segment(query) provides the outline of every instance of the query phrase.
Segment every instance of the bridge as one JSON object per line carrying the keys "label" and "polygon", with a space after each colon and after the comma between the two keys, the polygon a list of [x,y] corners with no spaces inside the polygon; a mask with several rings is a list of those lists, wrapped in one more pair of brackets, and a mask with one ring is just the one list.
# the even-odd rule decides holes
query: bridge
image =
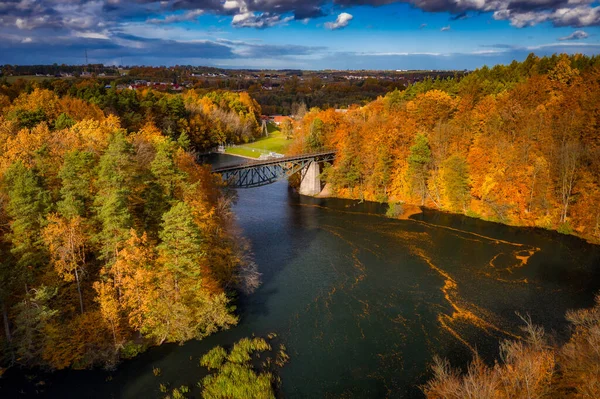
{"label": "bridge", "polygon": [[227,186],[235,188],[250,188],[263,186],[293,175],[297,173],[301,173],[301,180],[300,193],[304,195],[317,195],[321,190],[321,183],[319,178],[320,172],[320,164],[327,162],[332,162],[335,158],[335,151],[322,151],[315,153],[298,155],[266,160],[252,161],[238,165],[213,169],[212,173],[217,173],[221,175]]}

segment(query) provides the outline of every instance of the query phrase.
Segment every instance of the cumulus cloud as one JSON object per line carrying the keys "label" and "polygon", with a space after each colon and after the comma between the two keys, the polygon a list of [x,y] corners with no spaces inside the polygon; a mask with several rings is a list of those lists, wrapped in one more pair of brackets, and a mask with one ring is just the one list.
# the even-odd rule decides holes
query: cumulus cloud
{"label": "cumulus cloud", "polygon": [[325,23],[325,27],[328,29],[333,30],[341,29],[346,27],[354,17],[350,14],[345,12],[341,13],[340,13],[334,22],[329,22]]}
{"label": "cumulus cloud", "polygon": [[[17,55],[33,60],[41,54],[46,54],[50,59],[61,61],[58,55],[81,53],[87,48],[101,62],[106,53],[148,57],[151,51],[159,53],[153,57],[163,60],[162,54],[174,54],[171,49],[177,49],[187,54],[194,54],[195,59],[235,59],[260,50],[256,47],[210,42],[192,44],[191,40],[198,39],[198,35],[211,36],[206,32],[192,30],[186,33],[182,23],[196,20],[206,14],[228,17],[233,27],[262,29],[289,23],[294,20],[305,23],[311,19],[330,15],[331,11],[359,5],[375,7],[393,3],[407,3],[426,12],[447,12],[456,20],[478,13],[486,13],[497,20],[505,20],[513,26],[521,28],[547,23],[560,27],[572,27],[577,29],[573,34],[560,38],[561,46],[583,44],[577,41],[587,38],[582,28],[600,26],[600,8],[598,0],[334,0],[0,0],[0,53],[4,62]],[[323,25],[330,30],[342,29],[352,21],[353,17],[349,12],[342,12]],[[152,32],[148,37],[162,37],[163,41],[151,42],[122,35],[134,23],[139,31]],[[26,49],[21,52],[1,51],[9,46]],[[169,36],[172,41],[165,40],[161,32]],[[174,34],[182,32],[186,40]],[[276,51],[263,47],[263,51]],[[307,54],[297,57],[311,57]]]}
{"label": "cumulus cloud", "polygon": [[561,37],[557,40],[563,41],[576,40],[585,39],[589,37],[588,33],[584,32],[586,31],[577,30],[571,34],[563,37]]}
{"label": "cumulus cloud", "polygon": [[[521,28],[548,22],[558,26],[569,26],[577,28],[589,26],[600,26],[600,7],[596,0],[393,0],[186,0],[138,0],[132,1],[116,0],[0,0],[0,27],[10,27],[29,31],[39,29],[65,29],[84,31],[100,29],[142,17],[150,24],[172,24],[195,20],[204,13],[231,17],[232,26],[239,27],[265,28],[295,20],[301,21],[327,15],[331,7],[378,6],[394,3],[407,3],[426,12],[446,12],[452,15],[451,19],[462,19],[468,17],[469,13],[489,13],[497,20],[505,20],[515,27]],[[350,20],[329,22],[328,26],[340,27]]]}
{"label": "cumulus cloud", "polygon": [[261,29],[275,26],[276,25],[284,24],[288,22],[294,18],[290,16],[290,17],[281,18],[281,16],[276,14],[267,13],[263,13],[243,12],[245,13],[235,14],[232,20],[232,25],[236,27],[249,27]]}

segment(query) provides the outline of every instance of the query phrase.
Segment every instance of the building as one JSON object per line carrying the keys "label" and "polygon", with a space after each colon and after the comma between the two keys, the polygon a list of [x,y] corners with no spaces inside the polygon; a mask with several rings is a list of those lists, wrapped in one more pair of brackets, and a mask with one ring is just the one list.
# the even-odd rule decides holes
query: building
{"label": "building", "polygon": [[292,119],[288,116],[276,115],[272,117],[272,122],[276,125],[278,126],[286,120],[289,120],[291,123]]}

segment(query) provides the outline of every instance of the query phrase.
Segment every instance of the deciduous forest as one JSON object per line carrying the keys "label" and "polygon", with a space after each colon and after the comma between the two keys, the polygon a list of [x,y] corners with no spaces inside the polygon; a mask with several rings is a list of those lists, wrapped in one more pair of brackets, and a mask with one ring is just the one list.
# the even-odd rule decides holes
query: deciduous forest
{"label": "deciduous forest", "polygon": [[600,138],[598,134],[600,110],[600,57],[557,55],[541,59],[531,54],[524,62],[479,69],[463,78],[454,78],[417,83],[404,91],[394,91],[363,107],[355,107],[346,113],[329,110],[311,109],[297,129],[293,152],[313,151],[323,148],[337,149],[337,158],[334,165],[325,169],[322,176],[335,196],[395,203],[412,203],[513,225],[542,227],[580,236],[594,242],[600,242]]}
{"label": "deciduous forest", "polygon": [[230,200],[208,168],[197,164],[192,149],[209,147],[223,140],[246,140],[256,132],[258,107],[246,94],[212,93],[200,96],[192,91],[183,96],[130,91],[98,96],[83,82],[72,95],[34,87],[27,91],[8,86],[0,87],[0,209],[1,227],[0,300],[2,315],[2,365],[16,364],[56,369],[114,365],[119,359],[132,357],[150,345],[201,338],[237,323],[231,299],[234,289],[251,290],[259,282],[243,241],[236,234],[230,212]]}

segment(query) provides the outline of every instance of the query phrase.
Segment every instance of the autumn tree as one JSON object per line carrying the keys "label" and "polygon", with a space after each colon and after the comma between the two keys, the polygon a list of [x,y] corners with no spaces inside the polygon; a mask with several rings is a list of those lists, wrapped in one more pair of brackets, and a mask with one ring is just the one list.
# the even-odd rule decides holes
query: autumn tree
{"label": "autumn tree", "polygon": [[431,152],[426,135],[418,134],[415,139],[414,145],[410,147],[410,153],[408,157],[409,170],[408,171],[412,192],[420,198],[421,205],[424,205],[427,194],[427,186],[428,168],[431,161]]}
{"label": "autumn tree", "polygon": [[81,279],[86,271],[86,243],[88,239],[85,230],[85,222],[79,215],[69,219],[62,217],[57,214],[53,214],[48,217],[48,223],[43,232],[43,238],[49,250],[54,267],[56,271],[65,281],[69,282],[75,280],[79,297],[80,311],[83,315],[84,309],[84,305],[81,284]]}
{"label": "autumn tree", "polygon": [[293,127],[292,122],[289,118],[285,118],[283,122],[281,124],[280,130],[285,136],[287,140],[291,139],[293,135]]}
{"label": "autumn tree", "polygon": [[320,148],[324,145],[323,137],[324,131],[324,124],[322,120],[316,117],[312,122],[310,126],[310,130],[307,139],[307,145],[310,150],[316,150]]}
{"label": "autumn tree", "polygon": [[448,205],[448,208],[454,211],[464,211],[468,206],[468,201],[470,194],[468,171],[468,165],[465,158],[458,155],[453,155],[443,162],[443,170],[442,174],[443,178],[443,188],[445,199]]}

